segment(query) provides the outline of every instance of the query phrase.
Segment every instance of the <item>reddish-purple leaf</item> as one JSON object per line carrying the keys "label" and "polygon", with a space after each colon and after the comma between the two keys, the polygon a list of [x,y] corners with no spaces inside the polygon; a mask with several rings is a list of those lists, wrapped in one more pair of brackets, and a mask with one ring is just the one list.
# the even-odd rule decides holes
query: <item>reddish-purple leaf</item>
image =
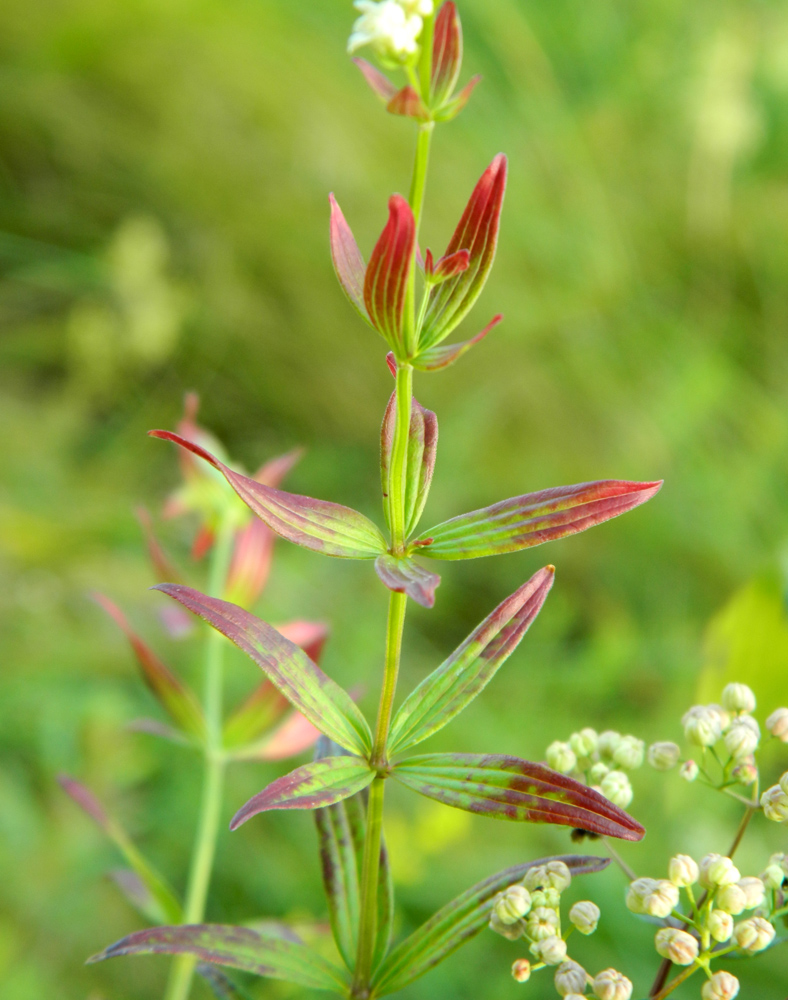
{"label": "reddish-purple leaf", "polygon": [[507,160],[503,154],[498,154],[484,173],[475,188],[444,256],[450,256],[462,249],[469,249],[471,262],[466,270],[432,289],[420,338],[420,350],[426,350],[442,340],[459,324],[472,307],[482,291],[494,259],[498,237],[500,216],[506,184]]}
{"label": "reddish-purple leaf", "polygon": [[227,600],[245,607],[251,607],[256,603],[267,582],[272,562],[275,534],[260,518],[253,518],[236,533],[225,589]]}
{"label": "reddish-purple leaf", "polygon": [[382,73],[370,63],[362,58],[357,57],[352,59],[363,75],[373,92],[386,104],[394,98],[397,93],[397,87]]}
{"label": "reddish-purple leaf", "polygon": [[629,511],[652,498],[661,489],[662,481],[642,483],[638,482],[607,480],[545,490],[512,498],[454,518],[426,531],[414,542],[420,555],[446,560],[467,559],[513,552],[580,532]]}
{"label": "reddish-purple leaf", "polygon": [[439,283],[462,273],[467,270],[470,264],[470,251],[462,249],[457,252],[439,259],[432,270],[431,277],[434,283]]}
{"label": "reddish-purple leaf", "polygon": [[403,352],[403,327],[406,290],[414,258],[416,240],[415,221],[409,204],[401,195],[393,195],[389,201],[389,219],[373,251],[366,273],[364,287],[364,299],[369,317],[373,324],[384,337],[397,355]]}
{"label": "reddish-purple leaf", "polygon": [[406,85],[394,95],[387,105],[387,111],[392,114],[400,116],[409,117],[421,122],[429,121],[430,113],[418,93],[412,86]]}
{"label": "reddish-purple leaf", "polygon": [[166,553],[155,534],[150,513],[144,506],[138,506],[135,511],[136,516],[144,535],[150,563],[153,569],[156,582],[181,582],[182,576],[176,568]]}
{"label": "reddish-purple leaf", "polygon": [[61,787],[66,793],[103,831],[109,835],[111,830],[111,820],[101,804],[95,796],[86,786],[65,774],[60,774],[57,779]]}
{"label": "reddish-purple leaf", "polygon": [[349,756],[337,756],[319,759],[303,766],[275,781],[251,799],[236,813],[231,822],[230,829],[234,830],[260,812],[287,809],[315,809],[332,805],[366,788],[375,779],[375,773],[364,758]]}
{"label": "reddish-purple leaf", "polygon": [[441,7],[435,20],[433,46],[431,92],[432,106],[439,108],[451,97],[457,82],[461,69],[463,48],[461,22],[454,2],[448,0]]}
{"label": "reddish-purple leaf", "polygon": [[329,197],[331,209],[330,230],[330,243],[332,259],[336,275],[343,290],[349,301],[363,318],[369,323],[369,318],[364,301],[364,283],[366,268],[363,258],[354,237],[332,192]]}
{"label": "reddish-purple leaf", "polygon": [[239,759],[251,759],[273,761],[287,759],[298,755],[313,747],[320,736],[319,730],[314,726],[300,713],[294,712],[287,718],[267,737],[260,743],[253,755],[242,753],[238,755]]}
{"label": "reddish-purple leaf", "polygon": [[440,576],[425,569],[406,557],[396,557],[388,554],[379,557],[374,564],[377,575],[387,588],[398,593],[405,593],[423,607],[433,608],[435,600],[435,591],[440,583]]}
{"label": "reddish-purple leaf", "polygon": [[302,648],[305,652],[315,663],[319,663],[321,654],[330,630],[328,625],[322,622],[315,622],[303,620],[295,620],[278,626],[278,632],[291,642]]}
{"label": "reddish-purple leaf", "polygon": [[289,493],[269,487],[231,469],[204,449],[169,431],[155,430],[149,432],[150,436],[173,442],[199,456],[221,472],[244,503],[276,533],[299,545],[335,557],[362,559],[374,558],[386,550],[386,544],[378,528],[368,519],[358,512],[341,505]]}
{"label": "reddish-purple leaf", "polygon": [[131,628],[127,620],[119,608],[105,596],[97,593],[94,598],[126,635],[135,655],[143,677],[151,691],[176,725],[186,733],[201,741],[205,738],[206,730],[203,712],[195,695],[155,654]]}
{"label": "reddish-purple leaf", "polygon": [[434,371],[450,366],[475,345],[485,338],[488,333],[503,320],[503,316],[498,313],[481,332],[469,340],[461,343],[448,345],[439,345],[423,351],[412,361],[413,367],[425,371]]}
{"label": "reddish-purple leaf", "polygon": [[515,650],[539,612],[553,584],[555,571],[553,566],[547,566],[537,572],[522,586],[495,609],[434,672],[422,681],[401,706],[393,720],[387,749],[391,756],[404,752],[435,733],[466,708],[488,684],[501,666]]}
{"label": "reddish-purple leaf", "polygon": [[[407,468],[404,504],[406,536],[410,535],[418,523],[428,496],[435,465],[438,437],[438,423],[436,415],[422,406],[413,398],[411,408],[411,417],[407,447]],[[384,417],[381,433],[381,470],[384,505],[387,521],[391,523],[390,513],[389,486],[390,467],[396,426],[396,392],[391,395]]]}
{"label": "reddish-purple leaf", "polygon": [[544,765],[505,755],[448,754],[415,756],[395,765],[392,773],[400,782],[428,797],[463,810],[500,819],[527,822],[541,822],[571,826],[601,835],[632,841],[641,840],[646,832],[638,822],[599,793],[579,782]]}
{"label": "reddish-purple leaf", "polygon": [[315,664],[300,647],[291,642],[269,625],[243,609],[184,586],[163,584],[154,588],[167,594],[204,619],[252,658],[283,695],[320,730],[340,745],[359,755],[365,755],[371,750],[372,738],[368,724],[350,696]]}
{"label": "reddish-purple leaf", "polygon": [[386,360],[387,366],[392,376],[392,377],[396,378],[397,370],[397,363],[396,358],[393,352],[388,352],[386,356]]}
{"label": "reddish-purple leaf", "polygon": [[482,75],[474,75],[462,89],[455,98],[443,106],[443,108],[436,112],[433,117],[437,121],[445,122],[453,119],[462,111],[467,104],[473,92],[482,79]]}

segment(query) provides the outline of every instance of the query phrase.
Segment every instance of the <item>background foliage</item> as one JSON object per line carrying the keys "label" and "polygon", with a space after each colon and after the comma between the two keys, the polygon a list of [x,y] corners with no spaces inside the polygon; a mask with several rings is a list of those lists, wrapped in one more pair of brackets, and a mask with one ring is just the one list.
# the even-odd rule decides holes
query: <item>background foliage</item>
{"label": "background foliage", "polygon": [[[148,427],[173,426],[188,388],[203,396],[202,418],[248,466],[300,442],[309,452],[290,480],[293,489],[341,501],[377,517],[377,429],[391,384],[381,343],[356,319],[335,283],[327,250],[328,190],[334,190],[366,253],[385,219],[385,196],[407,184],[412,152],[411,124],[385,116],[343,53],[353,14],[345,0],[40,0],[0,4],[0,417],[3,426],[0,480],[0,751],[0,982],[14,1000],[159,996],[165,960],[147,959],[82,968],[82,958],[138,925],[102,875],[117,859],[53,783],[62,768],[87,781],[121,815],[153,857],[182,886],[198,787],[196,761],[123,727],[151,707],[121,639],[86,596],[95,587],[125,604],[138,628],[189,675],[190,645],[165,639],[131,508],[142,500],[157,509],[178,475],[172,450],[143,436]],[[424,242],[441,250],[477,176],[498,148],[511,154],[511,174],[499,259],[470,334],[500,307],[507,322],[441,378],[417,378],[416,394],[441,420],[441,445],[428,522],[526,490],[596,478],[667,479],[663,492],[646,508],[579,538],[502,560],[446,565],[435,611],[415,610],[403,678],[410,687],[503,597],[546,560],[558,565],[556,588],[522,648],[484,698],[433,745],[541,756],[546,743],[584,725],[630,729],[645,738],[675,739],[681,709],[733,677],[751,682],[768,710],[787,698],[788,642],[781,563],[787,526],[788,456],[788,243],[788,11],[778,2],[463,0],[468,70],[486,78],[463,117],[438,132],[427,203]],[[406,928],[476,879],[516,861],[568,849],[567,833],[545,828],[516,829],[393,796],[388,830]],[[281,543],[263,617],[324,617],[334,626],[323,664],[344,685],[360,685],[381,666],[385,595],[364,566],[325,560]],[[236,921],[265,914],[300,919],[323,917],[313,826],[303,817],[279,813],[223,837],[209,917]],[[725,850],[738,813],[674,777],[637,773],[634,813],[651,830],[646,843],[622,848],[641,874],[662,872],[671,851]],[[624,912],[621,878],[612,870],[593,881],[604,908],[601,932],[584,946],[589,966],[616,963],[644,990],[657,963],[649,930]],[[518,987],[507,978],[516,947],[485,934],[407,996],[499,997],[549,986]],[[785,956],[773,953],[743,969],[743,996],[784,997]],[[255,764],[232,779],[227,815],[278,772]],[[760,871],[782,830],[757,828],[740,860],[747,873]],[[238,694],[253,684],[255,667],[233,654],[230,684]],[[183,527],[166,527],[172,545],[186,545]],[[291,995],[290,987],[268,984],[260,995]],[[644,947],[622,951],[622,928]]]}

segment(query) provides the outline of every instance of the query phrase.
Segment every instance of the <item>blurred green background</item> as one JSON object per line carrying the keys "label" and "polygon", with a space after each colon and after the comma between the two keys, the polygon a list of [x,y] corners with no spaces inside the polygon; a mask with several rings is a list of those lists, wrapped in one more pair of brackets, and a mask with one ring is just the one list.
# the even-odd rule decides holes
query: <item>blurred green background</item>
{"label": "blurred green background", "polygon": [[[143,501],[156,511],[179,477],[172,448],[144,436],[148,427],[174,427],[188,388],[202,396],[201,418],[247,467],[299,443],[308,449],[289,486],[378,514],[377,429],[391,385],[383,343],[356,319],[335,283],[327,249],[327,192],[334,190],[366,254],[384,222],[387,194],[408,189],[412,124],[386,116],[343,51],[355,12],[346,0],[6,0],[0,7],[0,616],[0,983],[8,1000],[141,1000],[161,996],[167,959],[126,959],[84,968],[83,958],[140,924],[103,876],[118,857],[53,783],[60,769],[86,780],[182,889],[199,789],[199,766],[187,753],[124,728],[152,708],[121,637],[86,596],[98,588],[119,602],[160,653],[193,677],[198,646],[166,639],[132,507]],[[528,490],[604,477],[667,480],[648,506],[575,539],[500,560],[446,564],[435,610],[412,610],[402,682],[410,687],[501,599],[546,561],[557,564],[557,584],[532,632],[484,698],[431,744],[437,749],[508,752],[539,759],[547,743],[587,724],[676,740],[680,715],[703,688],[710,699],[730,677],[753,682],[765,713],[788,700],[788,644],[782,563],[788,531],[788,8],[777,1],[462,0],[468,75],[485,75],[466,113],[437,132],[422,242],[441,250],[479,173],[499,149],[510,154],[511,173],[497,267],[464,332],[474,333],[498,310],[507,322],[453,369],[415,382],[418,398],[440,415],[441,449],[425,523]],[[388,822],[404,932],[469,884],[508,864],[571,848],[566,831],[487,822],[393,793]],[[328,560],[283,544],[259,613],[273,621],[307,616],[332,622],[324,667],[345,685],[363,685],[370,713],[381,663],[386,596],[364,565]],[[209,918],[324,918],[312,822],[304,815],[270,815],[222,837]],[[650,829],[646,843],[622,849],[639,874],[662,876],[671,852],[726,851],[739,808],[675,777],[636,772],[634,812]],[[520,948],[487,933],[407,992],[407,998],[553,996],[547,976],[517,987],[507,972]],[[623,967],[644,996],[657,965],[649,928],[625,913],[622,876],[611,870],[575,891],[603,901],[603,928],[575,951],[591,968]],[[786,951],[736,965],[746,999],[783,1000],[788,982]],[[785,829],[761,821],[740,854],[743,871],[758,873],[772,850],[788,850]],[[231,774],[226,815],[285,767],[250,765]],[[255,667],[233,654],[228,685],[238,697],[256,681]],[[187,526],[171,522],[161,532],[186,565]],[[259,996],[290,997],[303,991],[262,983]],[[787,767],[777,750],[766,759],[769,779]],[[699,996],[697,979],[675,996]]]}

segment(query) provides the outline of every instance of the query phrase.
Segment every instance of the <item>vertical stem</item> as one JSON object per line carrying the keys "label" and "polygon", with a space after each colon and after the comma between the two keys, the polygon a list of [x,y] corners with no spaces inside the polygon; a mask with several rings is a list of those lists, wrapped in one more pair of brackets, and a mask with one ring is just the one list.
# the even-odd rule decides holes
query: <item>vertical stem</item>
{"label": "vertical stem", "polygon": [[[431,139],[434,126],[433,121],[419,124],[417,136],[416,154],[409,198],[409,202],[414,215],[417,242],[424,200]],[[415,289],[416,267],[412,265],[406,293],[405,318],[405,345],[407,356],[412,357],[417,353],[418,345],[417,337],[419,332],[416,326]]]}
{"label": "vertical stem", "polygon": [[[184,924],[200,923],[203,919],[214,860],[222,806],[225,764],[222,754],[223,691],[224,637],[212,629],[205,641],[203,710],[206,718],[207,737],[204,749],[204,771],[202,795],[189,875],[183,919]],[[209,583],[209,595],[220,597],[224,591],[231,555],[235,527],[229,512],[222,521],[213,551]],[[193,956],[180,956],[173,961],[164,1000],[188,1000],[196,962]]]}

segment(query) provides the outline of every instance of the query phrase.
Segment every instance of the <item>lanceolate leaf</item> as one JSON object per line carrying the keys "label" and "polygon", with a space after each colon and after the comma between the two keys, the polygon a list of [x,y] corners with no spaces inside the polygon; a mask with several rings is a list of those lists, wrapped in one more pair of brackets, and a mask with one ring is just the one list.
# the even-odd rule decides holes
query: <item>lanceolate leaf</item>
{"label": "lanceolate leaf", "polygon": [[375,570],[383,584],[394,592],[405,593],[422,606],[429,608],[434,606],[436,588],[440,583],[440,576],[425,569],[409,558],[402,558],[389,555],[379,556],[375,563]]}
{"label": "lanceolate leaf", "polygon": [[370,322],[363,295],[366,266],[355,239],[333,194],[329,196],[331,209],[330,230],[330,243],[332,259],[336,275],[347,298],[364,320]]}
{"label": "lanceolate leaf", "polygon": [[448,0],[441,7],[436,19],[434,29],[431,93],[433,106],[440,107],[452,95],[461,70],[463,45],[460,19],[454,2]]}
{"label": "lanceolate leaf", "polygon": [[401,195],[393,195],[389,201],[389,219],[373,251],[366,273],[364,287],[364,299],[370,319],[398,356],[403,355],[403,330],[405,295],[409,276],[413,264],[416,240],[415,223],[412,211],[407,201]]}
{"label": "lanceolate leaf", "polygon": [[450,121],[460,113],[467,104],[473,92],[482,79],[481,75],[474,75],[453,100],[451,100],[440,110],[434,113],[434,120],[443,122]]}
{"label": "lanceolate leaf", "polygon": [[214,996],[221,1000],[252,1000],[249,994],[243,990],[226,975],[217,968],[206,963],[200,963],[197,967],[197,972],[209,986]]}
{"label": "lanceolate leaf", "polygon": [[155,430],[148,433],[153,437],[173,442],[204,459],[222,473],[244,503],[276,533],[299,545],[329,555],[346,558],[365,559],[374,558],[386,549],[385,541],[378,528],[368,519],[358,512],[337,504],[288,493],[265,485],[234,471],[199,446],[169,431]]}
{"label": "lanceolate leaf", "polygon": [[269,625],[243,609],[184,586],[164,584],[155,588],[169,595],[213,626],[252,658],[284,696],[317,728],[346,749],[365,757],[371,748],[372,738],[368,724],[350,696],[315,664],[300,647],[291,642]]}
{"label": "lanceolate leaf", "polygon": [[434,371],[450,366],[481,340],[496,326],[502,321],[503,316],[498,313],[482,331],[468,341],[449,345],[439,345],[423,351],[412,361],[414,368],[425,371]]}
{"label": "lanceolate leaf", "polygon": [[143,918],[147,923],[158,924],[166,923],[170,918],[143,880],[131,869],[117,869],[108,873],[110,878],[127,901]]}
{"label": "lanceolate leaf", "polygon": [[142,954],[193,955],[200,961],[238,969],[260,976],[285,980],[304,987],[346,993],[347,975],[304,944],[297,944],[280,936],[268,935],[247,928],[217,924],[204,924],[152,928],[129,935],[88,960],[92,963],[115,957]]}
{"label": "lanceolate leaf", "polygon": [[642,826],[598,792],[543,765],[506,755],[436,754],[410,758],[396,765],[392,773],[400,782],[430,798],[467,811],[505,820],[561,824],[599,834],[634,841],[641,840],[645,832]]}
{"label": "lanceolate leaf", "polygon": [[564,856],[556,858],[547,858],[511,867],[477,884],[439,910],[424,924],[393,950],[373,978],[374,994],[379,996],[397,992],[441,962],[487,925],[496,895],[522,879],[529,868],[557,860],[563,861],[574,875],[597,872],[605,869],[610,863],[608,859],[576,856]]}
{"label": "lanceolate leaf", "polygon": [[609,480],[550,489],[512,498],[454,518],[424,532],[415,542],[420,555],[447,560],[467,559],[512,552],[580,532],[626,512],[651,499],[661,488],[661,481],[643,483]]}
{"label": "lanceolate leaf", "polygon": [[416,90],[412,86],[408,85],[397,92],[387,105],[387,109],[390,113],[401,116],[409,117],[422,122],[429,120],[430,114]]}
{"label": "lanceolate leaf", "polygon": [[[407,465],[405,503],[405,515],[406,535],[410,535],[418,523],[428,496],[435,466],[438,438],[438,424],[436,415],[419,404],[415,397],[412,401],[407,452]],[[387,496],[392,452],[394,443],[396,420],[396,393],[392,393],[388,403],[381,431],[381,468],[383,493]],[[389,519],[388,501],[384,506]]]}
{"label": "lanceolate leaf", "polygon": [[388,753],[393,756],[409,749],[442,728],[466,707],[487,685],[500,667],[517,647],[541,608],[553,584],[555,567],[547,566],[536,573],[531,579],[497,607],[466,639],[450,657],[421,683],[408,697],[394,718],[389,737]]}
{"label": "lanceolate leaf", "polygon": [[177,726],[185,732],[201,742],[205,737],[205,723],[203,713],[195,695],[153,652],[131,628],[127,620],[121,611],[112,601],[100,594],[95,594],[94,598],[126,635],[138,662],[143,677],[148,687]]}
{"label": "lanceolate leaf", "polygon": [[357,57],[352,60],[364,76],[370,87],[377,96],[386,103],[392,100],[397,93],[397,87],[382,73],[370,63],[362,58]]}
{"label": "lanceolate leaf", "polygon": [[230,825],[231,830],[235,830],[254,815],[264,811],[287,809],[314,809],[335,804],[369,786],[376,774],[362,758],[341,756],[327,758],[311,762],[275,781],[247,802],[234,816]]}

